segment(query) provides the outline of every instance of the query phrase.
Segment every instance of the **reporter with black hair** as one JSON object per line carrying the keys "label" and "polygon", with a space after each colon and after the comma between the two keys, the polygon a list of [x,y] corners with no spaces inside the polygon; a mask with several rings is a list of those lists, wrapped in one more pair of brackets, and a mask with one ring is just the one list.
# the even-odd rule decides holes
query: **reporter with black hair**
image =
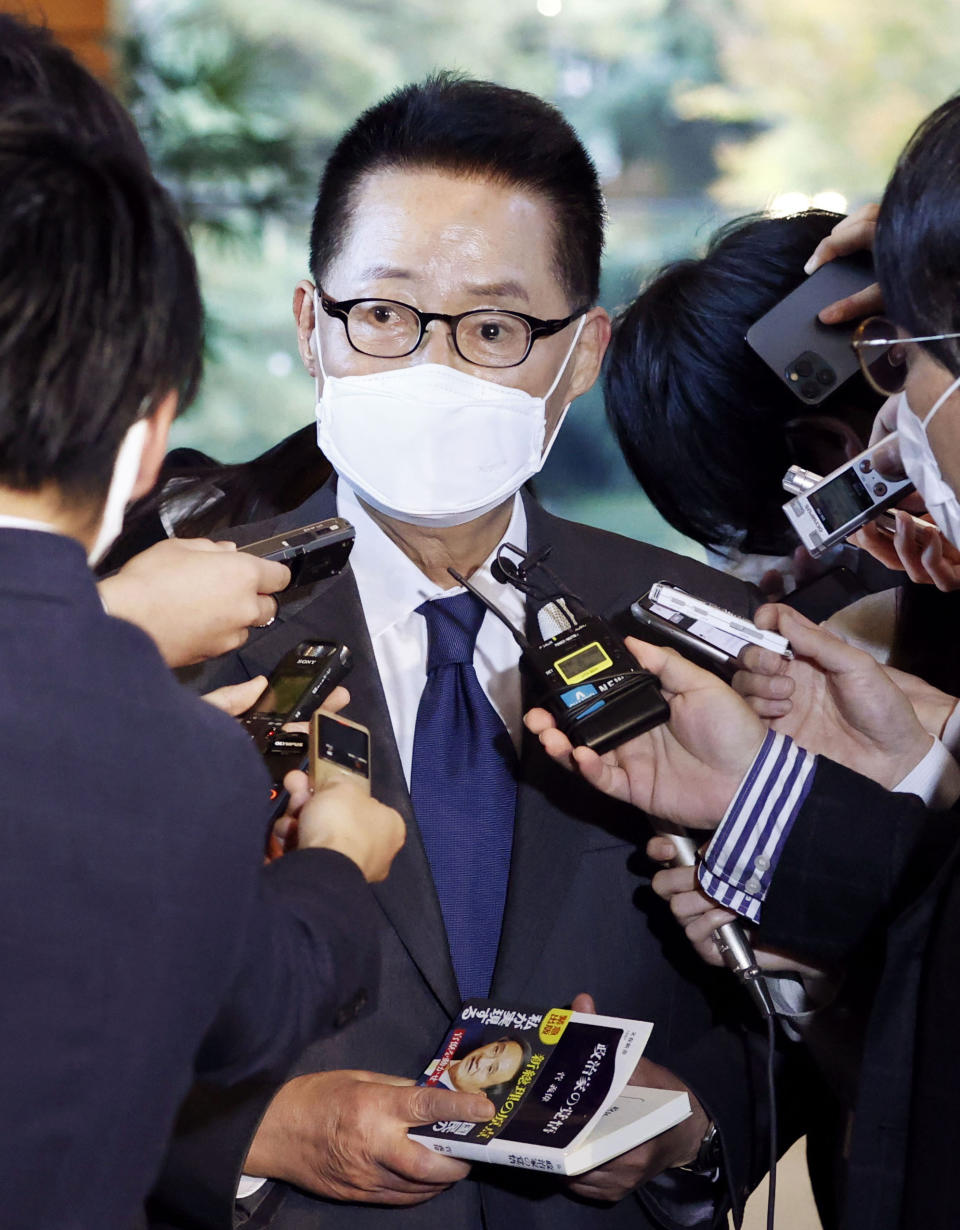
{"label": "reporter with black hair", "polygon": [[[237,552],[231,543],[213,543],[202,536],[223,522],[207,515],[202,523],[192,518],[189,530],[191,541],[164,541],[167,532],[159,518],[145,528],[135,510],[162,498],[161,493],[145,495],[134,503],[134,528],[121,536],[126,544],[122,552],[113,546],[97,564],[103,578],[99,584],[101,600],[114,615],[131,620],[150,634],[170,667],[181,667],[235,648],[246,639],[249,627],[266,624],[276,613],[276,594],[290,579],[286,567]],[[45,106],[53,115],[68,117],[74,135],[97,146],[115,148],[146,169],[148,158],[132,120],[115,96],[94,78],[47,29],[9,14],[0,13],[0,113],[10,113],[27,106]],[[209,483],[191,484],[188,508],[210,503]],[[220,507],[232,486],[217,470],[217,502]],[[314,486],[328,473],[321,459],[313,461]],[[171,475],[171,464],[165,458],[161,471],[161,481]],[[254,480],[260,472],[258,461],[250,473]],[[297,483],[291,483],[293,498],[297,493]]]}
{"label": "reporter with black hair", "polygon": [[787,217],[750,216],[728,223],[712,236],[702,257],[679,260],[658,271],[616,319],[603,375],[607,413],[627,464],[658,510],[671,525],[715,553],[714,563],[737,566],[744,555],[778,557],[758,564],[766,568],[794,551],[797,539],[783,513],[782,477],[792,463],[825,474],[863,448],[881,399],[858,373],[815,407],[803,404],[753,351],[744,338],[751,326],[805,280],[803,264],[813,247],[830,232],[840,215],[813,210]]}
{"label": "reporter with black hair", "polygon": [[[129,495],[149,489],[159,467],[171,418],[192,397],[200,372],[202,313],[193,260],[173,205],[142,163],[117,144],[79,140],[63,113],[23,105],[0,114],[0,738],[5,749],[0,817],[0,963],[5,978],[0,1018],[0,1219],[7,1230],[58,1230],[69,1225],[126,1230],[135,1222],[161,1158],[179,1101],[195,1075],[229,1084],[282,1072],[306,1039],[334,1029],[360,1012],[377,978],[375,930],[366,880],[383,878],[404,831],[397,813],[340,785],[306,798],[302,779],[290,779],[299,799],[299,849],[263,873],[267,780],[247,735],[234,722],[180,688],[143,631],[104,612],[89,566],[115,535]],[[255,990],[243,976],[251,961],[258,971]]]}
{"label": "reporter with black hair", "polygon": [[[675,528],[705,546],[710,564],[757,583],[771,601],[840,564],[855,575],[828,600],[817,599],[815,617],[891,666],[951,692],[960,691],[960,667],[949,652],[960,596],[951,599],[907,579],[889,539],[883,552],[860,550],[857,536],[814,561],[801,546],[784,513],[783,476],[792,464],[825,475],[866,447],[882,398],[858,371],[816,406],[804,405],[746,342],[747,330],[805,280],[809,253],[858,220],[812,209],[789,217],[751,216],[728,223],[712,236],[702,257],[676,261],[657,272],[616,319],[603,375],[607,412],[627,464],[659,512]],[[850,303],[848,313],[869,310],[870,299]]]}

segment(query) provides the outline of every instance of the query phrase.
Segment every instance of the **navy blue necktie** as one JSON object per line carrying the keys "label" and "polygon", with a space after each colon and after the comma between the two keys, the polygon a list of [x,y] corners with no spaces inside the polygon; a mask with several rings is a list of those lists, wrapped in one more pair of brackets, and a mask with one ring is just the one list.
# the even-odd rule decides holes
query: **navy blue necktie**
{"label": "navy blue necktie", "polygon": [[507,730],[480,685],[473,664],[474,647],[486,608],[469,592],[424,603],[417,609],[428,624],[427,680],[417,713],[411,771],[411,798],[436,887],[462,998],[488,995],[499,942],[510,862],[517,784],[515,752]]}

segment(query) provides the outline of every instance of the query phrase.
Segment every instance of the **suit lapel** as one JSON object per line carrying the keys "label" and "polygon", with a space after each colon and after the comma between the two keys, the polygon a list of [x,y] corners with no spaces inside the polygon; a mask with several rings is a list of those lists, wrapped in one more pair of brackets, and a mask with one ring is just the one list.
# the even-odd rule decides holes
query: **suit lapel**
{"label": "suit lapel", "polygon": [[[523,988],[534,970],[586,850],[615,841],[601,828],[594,829],[580,819],[595,809],[599,798],[580,779],[555,765],[544,753],[538,741],[525,731],[521,755],[521,773],[508,895],[492,994],[506,1000],[523,994]],[[525,498],[528,526],[528,546],[532,551],[549,543],[561,547],[563,523],[551,518],[532,500]],[[555,568],[561,580],[573,583],[575,579],[564,574],[564,552],[558,550]],[[529,611],[527,633],[532,640],[538,633]],[[533,702],[524,683],[524,712]]]}
{"label": "suit lapel", "polygon": [[[301,640],[319,638],[342,641],[351,648],[354,666],[344,682],[352,695],[348,713],[370,727],[371,735],[371,785],[374,796],[400,810],[408,827],[406,841],[387,880],[373,889],[386,915],[409,954],[445,1010],[455,1016],[460,1002],[438,899],[413,812],[372,647],[352,570],[348,567],[339,575],[283,599],[276,623],[240,652],[241,661],[251,674],[270,673],[282,655]],[[312,519],[334,514],[320,510]],[[297,524],[304,524],[303,507]]]}

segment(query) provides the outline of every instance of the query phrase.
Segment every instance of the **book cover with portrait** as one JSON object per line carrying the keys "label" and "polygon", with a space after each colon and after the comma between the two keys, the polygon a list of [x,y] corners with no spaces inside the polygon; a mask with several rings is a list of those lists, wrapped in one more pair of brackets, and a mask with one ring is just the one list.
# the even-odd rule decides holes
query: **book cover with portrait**
{"label": "book cover with portrait", "polygon": [[582,1013],[560,1008],[537,1009],[512,1007],[487,1000],[468,1000],[418,1083],[471,1092],[483,1092],[495,1106],[495,1113],[485,1124],[445,1121],[412,1129],[410,1135],[437,1151],[453,1156],[569,1175],[582,1173],[662,1132],[691,1114],[687,1094],[628,1085],[652,1029],[651,1023]]}

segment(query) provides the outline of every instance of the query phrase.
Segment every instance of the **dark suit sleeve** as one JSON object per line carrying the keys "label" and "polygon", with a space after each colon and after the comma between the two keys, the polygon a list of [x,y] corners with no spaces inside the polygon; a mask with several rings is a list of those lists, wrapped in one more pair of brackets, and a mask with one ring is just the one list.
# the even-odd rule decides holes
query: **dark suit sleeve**
{"label": "dark suit sleeve", "polygon": [[373,1003],[378,963],[375,900],[357,865],[338,852],[316,849],[291,853],[265,869],[256,910],[252,911],[240,972],[198,1056],[196,1067],[200,1079],[231,1084],[255,1076],[262,1078],[282,1075],[306,1043],[345,1025]]}
{"label": "dark suit sleeve", "polygon": [[[739,1019],[718,1025],[701,1036],[694,1045],[674,1055],[657,1057],[697,1095],[710,1119],[716,1122],[722,1154],[721,1177],[709,1188],[702,1179],[675,1172],[676,1199],[665,1204],[659,1199],[656,1186],[637,1194],[661,1222],[672,1229],[689,1223],[672,1221],[668,1210],[683,1196],[707,1210],[712,1202],[713,1221],[698,1221],[697,1225],[726,1226],[727,1211],[731,1210],[738,1226],[747,1197],[769,1169],[770,1109],[767,1087],[768,1041],[758,1018],[752,1027],[742,1021],[750,1009],[743,1003],[729,1005]],[[774,1060],[777,1087],[777,1140],[780,1154],[804,1133],[816,1106],[817,1079],[802,1049],[777,1037]],[[740,995],[740,988],[730,979],[732,992]]]}
{"label": "dark suit sleeve", "polygon": [[[235,1195],[247,1151],[261,1119],[294,1059],[307,1042],[344,1026],[373,1005],[379,960],[376,939],[378,907],[357,866],[333,851],[307,850],[286,856],[265,870],[263,888],[245,952],[243,966],[197,1060],[198,1080],[181,1109],[162,1172],[149,1205],[152,1226],[232,1227],[236,1210]],[[232,1083],[227,1090],[213,1084]]]}
{"label": "dark suit sleeve", "polygon": [[787,838],[762,909],[759,936],[762,942],[828,966],[842,964],[871,934],[888,927],[893,919],[911,908],[930,887],[959,838],[957,809],[940,813],[930,811],[915,796],[893,793],[822,757],[809,793]]}

